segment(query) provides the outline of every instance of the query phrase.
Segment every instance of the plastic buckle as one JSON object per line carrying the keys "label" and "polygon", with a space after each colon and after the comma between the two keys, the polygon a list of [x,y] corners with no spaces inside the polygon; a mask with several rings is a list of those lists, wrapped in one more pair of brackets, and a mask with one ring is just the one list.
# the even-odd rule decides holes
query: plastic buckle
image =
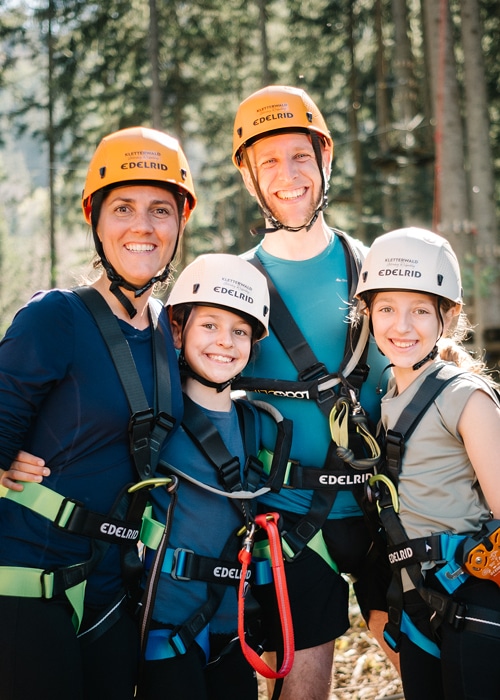
{"label": "plastic buckle", "polygon": [[169,432],[174,427],[175,423],[175,419],[164,411],[160,411],[156,417],[156,422],[159,427]]}
{"label": "plastic buckle", "polygon": [[194,555],[194,551],[192,550],[181,548],[176,548],[173,553],[172,560],[172,568],[170,574],[174,580],[183,581],[190,581],[192,578],[183,574],[186,568],[187,559],[188,555]]}
{"label": "plastic buckle", "polygon": [[323,363],[318,362],[299,373],[298,377],[299,381],[304,381],[306,382],[321,378],[328,374],[326,367]]}
{"label": "plastic buckle", "polygon": [[219,476],[223,486],[225,486],[230,492],[241,488],[241,465],[238,457],[232,457],[224,463],[219,466]]}
{"label": "plastic buckle", "polygon": [[75,508],[83,508],[85,507],[83,503],[74,499],[68,498],[64,498],[62,501],[57,514],[53,521],[53,525],[59,529],[68,530],[70,525],[71,519],[75,512]]}
{"label": "plastic buckle", "polygon": [[54,571],[47,569],[42,572],[40,576],[41,590],[41,597],[46,599],[50,599],[53,597],[54,583]]}

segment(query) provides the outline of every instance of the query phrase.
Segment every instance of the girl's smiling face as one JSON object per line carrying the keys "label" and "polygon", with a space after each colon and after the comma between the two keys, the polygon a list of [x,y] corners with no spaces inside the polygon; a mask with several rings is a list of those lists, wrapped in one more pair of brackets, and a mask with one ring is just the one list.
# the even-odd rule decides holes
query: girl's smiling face
{"label": "girl's smiling face", "polygon": [[418,363],[432,351],[438,340],[448,329],[454,314],[454,309],[438,312],[437,297],[423,293],[387,290],[376,293],[369,310],[374,335],[377,346],[394,367],[393,372],[397,380],[408,373],[412,381],[426,367],[427,363],[419,370],[413,370],[414,365]]}
{"label": "girl's smiling face", "polygon": [[194,305],[183,330],[173,322],[174,339],[178,348],[183,346],[185,359],[191,369],[207,380],[218,383],[223,383],[233,378],[243,370],[249,360],[252,344],[252,327],[248,322],[238,315],[223,308]]}

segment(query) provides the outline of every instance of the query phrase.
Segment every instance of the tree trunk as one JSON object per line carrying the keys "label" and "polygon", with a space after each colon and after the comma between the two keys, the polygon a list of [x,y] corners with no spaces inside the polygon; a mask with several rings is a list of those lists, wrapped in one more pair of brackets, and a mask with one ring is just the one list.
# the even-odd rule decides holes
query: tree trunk
{"label": "tree trunk", "polygon": [[366,227],[363,218],[363,163],[361,151],[357,113],[360,106],[357,84],[356,62],[355,53],[354,30],[355,25],[353,11],[353,4],[349,4],[349,11],[348,34],[348,45],[350,58],[349,85],[350,96],[348,113],[349,125],[355,163],[355,172],[353,182],[353,197],[356,219],[356,236],[361,240],[365,240],[365,231]]}
{"label": "tree trunk", "polygon": [[269,65],[269,52],[267,36],[267,25],[266,0],[257,0],[259,15],[260,49],[262,54],[262,85],[268,85],[274,82]]}
{"label": "tree trunk", "polygon": [[482,349],[486,344],[488,350],[500,357],[500,282],[498,274],[498,261],[499,253],[494,193],[494,171],[489,136],[490,126],[481,40],[482,31],[477,0],[461,0],[460,6],[461,16],[461,31],[464,54],[464,71],[465,105],[469,171],[469,186],[472,216],[472,229],[475,235],[476,246],[475,305],[476,344]]}
{"label": "tree trunk", "polygon": [[422,209],[419,205],[418,190],[416,186],[419,176],[420,153],[423,149],[418,147],[415,130],[423,119],[423,115],[417,113],[418,94],[416,81],[414,75],[414,63],[409,34],[406,0],[392,0],[392,14],[394,25],[395,38],[393,68],[395,82],[393,102],[394,125],[397,135],[394,139],[394,147],[398,165],[399,195],[401,217],[404,226],[419,224],[424,226],[422,219]]}
{"label": "tree trunk", "polygon": [[400,222],[398,215],[396,203],[397,202],[395,180],[396,163],[391,151],[388,135],[391,123],[387,84],[388,73],[382,29],[382,0],[376,0],[374,10],[375,17],[374,22],[377,41],[376,68],[376,102],[377,136],[380,155],[377,162],[381,171],[382,187],[383,226],[385,230],[391,230],[399,226]]}
{"label": "tree trunk", "polygon": [[152,83],[150,93],[151,123],[153,128],[162,129],[162,97],[159,72],[159,47],[158,24],[158,15],[157,11],[156,0],[149,0],[149,51],[151,70],[151,77]]}
{"label": "tree trunk", "polygon": [[463,265],[466,253],[470,252],[470,236],[468,232],[468,221],[467,190],[464,166],[464,144],[454,52],[450,13],[447,0],[424,0],[424,26],[426,34],[426,46],[430,53],[430,75],[432,90],[432,105],[435,123],[436,166],[435,172],[434,229],[448,239]]}

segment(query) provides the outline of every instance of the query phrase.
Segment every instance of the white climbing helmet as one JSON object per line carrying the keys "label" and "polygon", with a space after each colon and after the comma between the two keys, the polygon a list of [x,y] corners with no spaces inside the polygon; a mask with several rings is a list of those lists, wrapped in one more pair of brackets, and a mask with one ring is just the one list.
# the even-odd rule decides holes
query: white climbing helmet
{"label": "white climbing helmet", "polygon": [[259,328],[253,340],[260,340],[268,335],[270,300],[267,282],[263,274],[246,260],[238,256],[229,254],[205,254],[198,257],[181,272],[167,300],[167,308],[182,304],[200,304],[224,308],[236,313],[240,313],[257,321]]}

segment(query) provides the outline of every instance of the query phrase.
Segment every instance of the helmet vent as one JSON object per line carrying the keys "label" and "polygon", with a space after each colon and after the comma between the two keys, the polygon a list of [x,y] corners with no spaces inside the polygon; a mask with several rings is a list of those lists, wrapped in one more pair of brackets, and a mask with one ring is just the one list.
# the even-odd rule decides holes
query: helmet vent
{"label": "helmet vent", "polygon": [[193,294],[195,294],[199,291],[200,285],[199,283],[195,283],[194,285],[193,283]]}
{"label": "helmet vent", "polygon": [[106,169],[105,165],[104,167],[99,168],[99,172],[101,179],[105,177]]}
{"label": "helmet vent", "polygon": [[242,127],[240,127],[237,129],[237,133],[240,138],[241,138],[242,134]]}
{"label": "helmet vent", "polygon": [[311,123],[313,122],[313,114],[310,112],[306,112],[306,116],[310,124]]}
{"label": "helmet vent", "polygon": [[438,273],[437,278],[438,286],[442,286],[443,280],[443,275],[439,274]]}
{"label": "helmet vent", "polygon": [[184,169],[182,167],[180,171],[183,181],[185,181],[187,177],[187,171]]}

